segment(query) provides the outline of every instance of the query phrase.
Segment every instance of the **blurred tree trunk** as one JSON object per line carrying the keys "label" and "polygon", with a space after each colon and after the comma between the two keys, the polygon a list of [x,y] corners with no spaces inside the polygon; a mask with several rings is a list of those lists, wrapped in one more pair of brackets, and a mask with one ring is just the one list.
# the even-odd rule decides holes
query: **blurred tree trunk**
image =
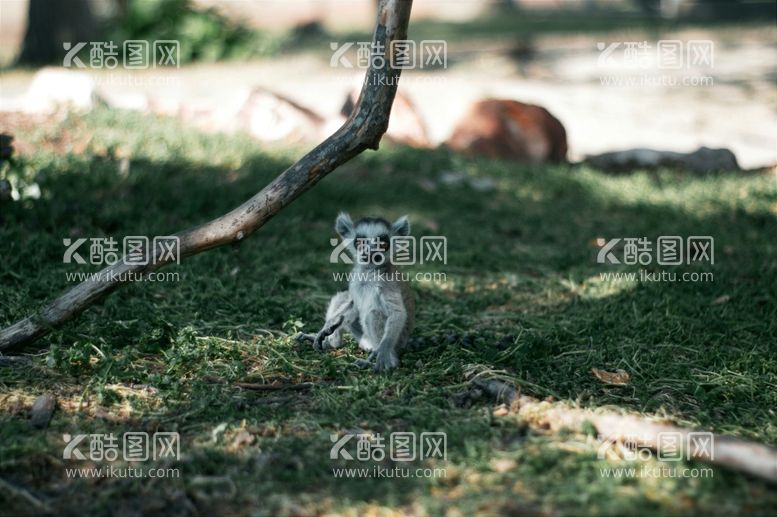
{"label": "blurred tree trunk", "polygon": [[24,65],[36,65],[54,63],[62,60],[65,54],[63,42],[88,42],[96,33],[96,23],[88,0],[29,0],[27,27],[20,55],[17,62]]}

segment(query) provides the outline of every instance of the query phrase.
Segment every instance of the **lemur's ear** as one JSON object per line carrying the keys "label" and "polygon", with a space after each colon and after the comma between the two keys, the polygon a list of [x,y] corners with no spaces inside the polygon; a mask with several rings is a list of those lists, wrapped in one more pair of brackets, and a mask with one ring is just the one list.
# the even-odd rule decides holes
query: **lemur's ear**
{"label": "lemur's ear", "polygon": [[392,224],[391,229],[392,235],[399,236],[408,236],[410,233],[410,224],[407,216],[403,216],[398,219]]}
{"label": "lemur's ear", "polygon": [[353,238],[354,234],[354,229],[352,220],[350,216],[345,212],[341,212],[337,217],[335,223],[335,229],[338,234],[344,239]]}

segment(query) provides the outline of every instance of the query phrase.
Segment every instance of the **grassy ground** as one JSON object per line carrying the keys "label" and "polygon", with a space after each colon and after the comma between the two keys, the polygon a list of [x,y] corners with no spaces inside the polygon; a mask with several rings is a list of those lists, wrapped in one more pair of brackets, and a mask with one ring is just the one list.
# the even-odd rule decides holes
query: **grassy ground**
{"label": "grassy ground", "polygon": [[[527,393],[585,407],[601,407],[671,418],[681,423],[777,445],[777,187],[774,176],[687,177],[666,171],[614,177],[592,170],[468,160],[444,152],[387,148],[360,157],[332,175],[237,248],[218,249],[187,260],[176,269],[179,281],[130,285],[41,342],[30,368],[0,368],[0,478],[28,491],[58,513],[202,512],[269,515],[321,513],[378,514],[390,509],[414,514],[532,513],[595,514],[767,513],[777,507],[777,490],[760,481],[718,467],[706,478],[649,477],[612,479],[601,475],[602,467],[677,466],[673,463],[597,460],[597,440],[583,433],[551,434],[529,428],[512,413],[494,412],[492,400],[460,404],[466,370],[476,364],[503,371]],[[207,135],[182,128],[176,122],[102,111],[56,124],[20,126],[14,130],[28,151],[7,174],[17,186],[36,184],[42,195],[1,206],[0,324],[12,323],[67,287],[66,273],[97,268],[62,263],[62,238],[166,234],[219,215],[248,197],[292,161],[298,150],[262,150],[246,137]],[[352,344],[330,355],[321,355],[291,339],[298,330],[317,331],[328,298],[336,289],[329,258],[334,216],[343,209],[355,214],[410,215],[415,235],[446,235],[449,264],[409,267],[409,272],[445,272],[447,281],[413,283],[418,309],[416,334],[426,344],[403,355],[401,368],[385,376],[352,368],[359,353]],[[181,461],[143,466],[180,468],[178,479],[67,479],[65,469],[91,463],[62,460],[63,433],[181,432]],[[357,464],[329,459],[330,435],[358,430],[386,435],[394,431],[446,431],[448,460],[417,465],[447,469],[444,477],[395,479],[335,479],[332,468]],[[715,264],[671,270],[714,273],[714,281],[703,283],[651,283],[602,281],[599,273],[636,268],[596,265],[596,238],[643,236],[654,240],[661,235],[710,235],[715,237]],[[31,430],[26,415],[35,395],[54,392],[60,405],[48,430]],[[436,181],[449,170],[494,181],[489,193]],[[240,389],[235,382],[315,383],[313,389],[267,393]],[[605,386],[591,375],[590,368],[624,369],[632,375],[628,386]],[[22,497],[0,489],[3,512],[37,513]],[[129,173],[120,163],[129,156]]]}

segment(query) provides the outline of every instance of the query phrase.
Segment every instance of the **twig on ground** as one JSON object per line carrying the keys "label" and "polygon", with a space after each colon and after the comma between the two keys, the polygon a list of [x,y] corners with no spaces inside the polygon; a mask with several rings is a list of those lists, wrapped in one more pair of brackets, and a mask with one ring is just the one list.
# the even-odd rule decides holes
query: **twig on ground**
{"label": "twig on ground", "polygon": [[530,426],[557,431],[563,429],[583,429],[587,423],[593,425],[601,440],[616,443],[630,443],[665,453],[669,444],[661,440],[659,436],[669,433],[681,439],[680,450],[686,451],[689,458],[742,471],[777,484],[777,449],[769,446],[732,437],[691,430],[666,423],[658,423],[643,417],[569,407],[560,402],[548,402],[520,394],[519,390],[502,380],[489,378],[481,374],[475,376],[471,382],[488,393],[498,401],[510,405]]}
{"label": "twig on ground", "polygon": [[296,384],[263,384],[259,383],[237,382],[234,385],[243,389],[255,391],[300,391],[312,389],[318,385],[314,383],[307,382]]}

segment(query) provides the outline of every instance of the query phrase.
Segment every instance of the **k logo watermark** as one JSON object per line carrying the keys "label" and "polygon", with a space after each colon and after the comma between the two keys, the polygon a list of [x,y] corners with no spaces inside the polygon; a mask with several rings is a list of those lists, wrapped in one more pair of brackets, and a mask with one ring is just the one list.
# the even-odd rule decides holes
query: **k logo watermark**
{"label": "k logo watermark", "polygon": [[648,265],[653,263],[665,266],[673,266],[685,264],[702,263],[714,264],[714,238],[710,236],[690,236],[686,238],[679,236],[661,236],[654,242],[645,237],[615,238],[607,240],[598,238],[597,243],[600,247],[595,261],[599,264],[607,264]]}
{"label": "k logo watermark", "polygon": [[391,432],[387,438],[379,433],[347,433],[341,436],[334,434],[330,435],[330,439],[333,443],[329,453],[329,459],[368,461],[381,461],[387,457],[396,462],[409,462],[433,458],[445,461],[447,457],[447,434],[443,432]]}
{"label": "k logo watermark", "polygon": [[599,51],[597,62],[598,66],[605,68],[609,67],[644,68],[655,67],[668,70],[699,68],[714,68],[714,42],[710,40],[660,40],[655,43],[647,41],[598,42],[596,46]]}
{"label": "k logo watermark", "polygon": [[[607,239],[599,238],[596,242],[599,247],[596,258],[598,264],[609,265],[669,266],[694,265],[714,265],[714,239],[710,236],[659,236],[654,242],[646,237],[636,237]],[[706,282],[715,280],[712,271],[685,271],[678,273],[674,271],[643,268],[636,272],[600,272],[600,280],[652,282]]]}
{"label": "k logo watermark", "polygon": [[712,468],[696,468],[679,465],[679,462],[695,460],[713,461],[715,457],[714,435],[709,432],[670,431],[658,433],[654,441],[646,442],[624,442],[606,439],[597,449],[597,460],[624,460],[628,462],[648,462],[653,459],[670,464],[666,466],[644,465],[639,468],[630,467],[622,468],[605,467],[600,469],[600,476],[620,478],[625,477],[636,478],[679,477],[692,478],[713,476]]}
{"label": "k logo watermark", "polygon": [[443,40],[423,40],[419,42],[412,40],[394,40],[389,43],[388,49],[383,42],[364,41],[358,42],[330,42],[330,49],[333,53],[330,59],[330,67],[355,68],[365,69],[371,66],[378,69],[384,68],[387,64],[391,69],[447,69],[447,42]]}
{"label": "k logo watermark", "polygon": [[[392,236],[387,245],[376,239],[344,239],[330,238],[330,244],[333,248],[329,258],[329,263],[360,264],[370,264],[381,265],[385,262],[375,264],[375,261],[387,261],[394,265],[409,265],[435,263],[447,264],[447,238],[443,236],[424,236],[417,240],[415,236]],[[355,261],[348,253],[349,249],[357,251]],[[377,251],[388,255],[371,253]]]}
{"label": "k logo watermark", "polygon": [[671,462],[686,461],[701,459],[711,461],[715,459],[714,434],[710,432],[703,432],[670,431],[657,433],[655,442],[652,447],[642,442],[624,442],[607,439],[602,442],[597,451],[597,459],[607,459],[611,457],[611,453],[615,452],[618,457],[628,461],[647,460],[655,456],[658,460]]}
{"label": "k logo watermark", "polygon": [[[157,266],[180,263],[180,238],[176,236],[158,236],[151,238],[144,236],[126,236],[122,241],[120,247],[118,239],[110,237],[63,239],[65,250],[63,254],[63,264],[112,266],[119,264],[130,267]],[[124,269],[110,267],[98,273],[83,272],[66,272],[67,280],[82,282],[89,279],[97,281],[179,281],[179,273],[175,271],[169,272],[122,270]]]}
{"label": "k logo watermark", "polygon": [[[597,62],[598,68],[616,73],[600,76],[602,86],[650,87],[655,86],[661,87],[670,86],[704,86],[709,87],[714,85],[714,78],[710,75],[698,75],[699,71],[710,71],[714,66],[714,42],[710,40],[660,40],[656,42],[641,41],[598,42],[596,46],[599,52]],[[622,71],[632,72],[639,71],[639,73],[622,74]]]}
{"label": "k logo watermark", "polygon": [[[156,40],[152,42],[145,40],[125,40],[121,46],[113,41],[63,42],[63,48],[66,52],[61,65],[66,68],[76,68],[83,69],[87,68],[112,70],[121,67],[128,70],[168,67],[180,68],[180,42],[176,40]],[[80,54],[83,52],[88,53],[87,64],[82,60]],[[88,47],[88,51],[84,50]]]}
{"label": "k logo watermark", "polygon": [[[119,253],[119,244],[117,240],[111,237],[85,238],[72,239],[64,237],[63,245],[67,247],[63,255],[63,263],[68,264],[74,263],[78,264],[109,265],[115,264],[121,259],[125,265],[141,265],[171,263],[180,263],[180,238],[176,236],[158,236],[151,238],[144,236],[126,236],[122,242],[122,254]],[[89,240],[89,246],[83,246]],[[85,254],[86,258],[81,253]]]}
{"label": "k logo watermark", "polygon": [[608,240],[601,248],[597,256],[597,263],[602,264],[620,264],[621,262],[617,257],[612,251],[615,246],[622,240],[618,238]]}
{"label": "k logo watermark", "polygon": [[[333,444],[329,453],[329,459],[341,462],[371,462],[373,467],[332,468],[332,472],[335,477],[358,478],[398,478],[427,477],[444,477],[448,474],[445,468],[437,467],[415,467],[410,465],[420,462],[444,462],[447,458],[447,434],[443,432],[393,432],[387,437],[378,433],[347,433],[341,436],[334,434],[330,435],[330,440]],[[388,461],[393,467],[386,466]]]}
{"label": "k logo watermark", "polygon": [[[180,435],[176,432],[126,432],[120,436],[114,433],[70,434],[63,434],[62,438],[65,443],[62,459],[72,463],[76,466],[64,468],[67,478],[180,478],[180,469],[166,466],[172,462],[180,460]],[[145,467],[138,465],[148,461],[161,462],[162,466],[157,465]]]}
{"label": "k logo watermark", "polygon": [[63,450],[62,458],[66,460],[87,461],[116,461],[120,459],[124,461],[136,461],[180,459],[180,437],[178,432],[156,432],[152,434],[145,432],[125,432],[122,436],[121,444],[118,436],[112,433],[106,434],[63,434],[62,438],[66,445]]}

